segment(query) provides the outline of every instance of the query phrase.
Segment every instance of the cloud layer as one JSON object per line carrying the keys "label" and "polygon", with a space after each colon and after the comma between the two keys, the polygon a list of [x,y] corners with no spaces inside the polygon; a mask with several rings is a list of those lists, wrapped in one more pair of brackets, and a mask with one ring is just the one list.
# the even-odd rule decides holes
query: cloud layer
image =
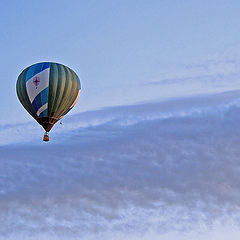
{"label": "cloud layer", "polygon": [[[52,140],[50,144],[44,144],[37,139],[40,132],[34,123],[21,125],[1,126],[0,131],[3,137],[0,148],[0,239],[147,239],[173,239],[180,238],[210,239],[215,236],[214,229],[221,229],[226,226],[225,232],[230,231],[233,240],[239,223],[240,194],[239,139],[240,133],[239,122],[240,118],[239,91],[220,94],[170,100],[163,102],[149,103],[111,108],[70,116],[51,136]],[[4,144],[5,135],[8,144]]]}

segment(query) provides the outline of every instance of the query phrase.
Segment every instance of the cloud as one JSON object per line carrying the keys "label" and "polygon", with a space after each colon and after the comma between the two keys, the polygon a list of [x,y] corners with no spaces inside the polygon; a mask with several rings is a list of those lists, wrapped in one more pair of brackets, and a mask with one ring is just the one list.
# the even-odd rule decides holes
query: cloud
{"label": "cloud", "polygon": [[218,80],[222,78],[223,78],[223,76],[219,75],[198,75],[200,76],[183,77],[179,78],[175,77],[176,78],[170,78],[162,79],[158,81],[153,81],[147,84],[154,85],[165,85],[180,84],[178,83],[184,84],[195,81],[200,82],[198,81],[203,82],[215,79],[217,76]]}
{"label": "cloud", "polygon": [[208,95],[128,106],[122,106],[79,114],[67,118],[61,130],[60,126],[51,136],[52,140],[49,145],[39,142],[31,132],[35,129],[34,124],[2,126],[0,130],[2,134],[6,133],[21,134],[22,128],[28,126],[24,133],[31,136],[29,140],[12,137],[7,144],[0,146],[0,239],[160,239],[176,239],[180,232],[182,239],[210,239],[224,226],[234,236],[230,239],[237,239],[238,232],[233,226],[239,224],[238,210],[240,206],[239,201],[240,194],[239,189],[240,178],[239,157],[240,152],[239,143],[240,129],[238,125],[240,120],[239,91],[213,95]]}
{"label": "cloud", "polygon": [[168,68],[163,69],[154,76],[148,76],[145,80],[145,86],[150,88],[153,87],[157,88],[162,93],[158,95],[163,95],[167,94],[170,96],[182,96],[190,93],[192,95],[203,93],[214,93],[233,90],[239,89],[239,81],[240,73],[239,69],[240,64],[239,55],[239,51],[236,46],[231,48],[227,47],[225,52],[219,52],[214,55],[209,56],[205,56],[204,59],[195,59],[195,61],[191,60],[191,62],[182,62],[178,64],[173,64]]}

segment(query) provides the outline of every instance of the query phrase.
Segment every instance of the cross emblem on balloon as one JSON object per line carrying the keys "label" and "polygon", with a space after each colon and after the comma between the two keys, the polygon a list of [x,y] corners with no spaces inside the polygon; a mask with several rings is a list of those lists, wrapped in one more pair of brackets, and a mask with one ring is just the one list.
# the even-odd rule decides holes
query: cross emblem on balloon
{"label": "cross emblem on balloon", "polygon": [[37,86],[38,86],[40,82],[40,78],[36,76],[36,77],[33,78],[33,82],[36,87],[37,90]]}

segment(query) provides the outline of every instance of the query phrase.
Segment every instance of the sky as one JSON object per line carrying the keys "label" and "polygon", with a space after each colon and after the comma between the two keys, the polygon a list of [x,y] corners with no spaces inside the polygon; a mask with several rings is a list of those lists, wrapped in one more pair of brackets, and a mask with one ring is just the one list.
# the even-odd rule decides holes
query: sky
{"label": "sky", "polygon": [[[239,20],[240,2],[236,0],[168,0],[127,0],[90,0],[86,1],[62,0],[39,1],[17,0],[9,1],[1,0],[0,5],[1,93],[0,97],[2,113],[0,117],[0,240],[25,239],[91,240],[104,239],[154,240],[189,239],[239,239],[239,207],[239,146],[240,78],[240,24]],[[63,125],[58,124],[51,130],[49,143],[42,142],[43,130],[23,108],[17,98],[15,89],[17,77],[23,69],[30,65],[42,61],[52,61],[67,65],[77,73],[82,85],[81,97],[75,107],[63,120]]]}
{"label": "sky", "polygon": [[240,5],[238,1],[213,0],[209,1],[175,1],[153,0],[149,1],[105,0],[100,2],[95,0],[83,1],[45,1],[30,1],[26,0],[12,1],[2,0],[0,10],[1,20],[0,24],[1,30],[1,55],[4,56],[1,61],[1,69],[2,87],[1,102],[7,101],[3,108],[8,117],[2,115],[0,119],[2,123],[13,123],[31,120],[31,117],[26,115],[16,97],[15,85],[17,77],[23,69],[34,63],[44,61],[53,61],[65,64],[77,72],[81,80],[82,86],[82,97],[72,113],[97,109],[107,106],[126,105],[146,101],[159,100],[172,97],[199,94],[209,92],[219,92],[238,88],[239,62],[240,53],[239,48],[239,41],[240,37],[238,17]]}

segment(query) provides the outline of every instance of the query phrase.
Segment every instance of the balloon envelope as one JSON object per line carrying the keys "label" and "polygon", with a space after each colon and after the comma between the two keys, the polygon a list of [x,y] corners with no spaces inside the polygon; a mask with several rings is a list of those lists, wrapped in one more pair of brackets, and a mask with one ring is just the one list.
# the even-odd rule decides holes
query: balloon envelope
{"label": "balloon envelope", "polygon": [[79,97],[81,88],[80,81],[78,77],[75,72],[68,67],[61,64],[49,62],[42,62],[30,66],[23,70],[19,76],[17,80],[16,89],[18,98],[24,107],[35,120],[48,132],[50,131],[54,124],[71,110],[76,103]]}

